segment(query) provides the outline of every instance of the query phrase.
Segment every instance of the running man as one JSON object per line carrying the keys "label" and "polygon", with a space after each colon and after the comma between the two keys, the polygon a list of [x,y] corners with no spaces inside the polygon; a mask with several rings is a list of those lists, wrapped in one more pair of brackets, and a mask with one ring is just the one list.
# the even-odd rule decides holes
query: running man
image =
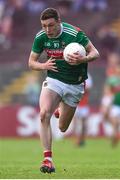
{"label": "running man", "polygon": [[[50,122],[51,117],[56,108],[60,105],[59,129],[63,132],[67,130],[72,119],[77,106],[84,93],[84,82],[87,78],[87,67],[89,62],[96,60],[100,56],[97,50],[82,30],[67,23],[61,21],[60,15],[56,9],[52,8],[47,8],[41,13],[40,20],[42,28],[36,35],[33,43],[32,48],[29,59],[29,67],[35,70],[41,71],[47,70],[47,79],[43,82],[42,89],[40,97],[40,119],[41,125],[40,134],[40,138],[43,148],[44,159],[39,170],[44,173],[48,173],[55,172],[55,168],[53,164],[52,157],[52,136]],[[66,62],[63,57],[63,51],[65,47],[72,42],[76,42],[83,45],[85,47],[87,54],[85,57],[81,57],[79,54],[69,55],[68,54],[69,62]],[[43,63],[39,61],[40,54],[44,51],[47,53],[47,60]]]}

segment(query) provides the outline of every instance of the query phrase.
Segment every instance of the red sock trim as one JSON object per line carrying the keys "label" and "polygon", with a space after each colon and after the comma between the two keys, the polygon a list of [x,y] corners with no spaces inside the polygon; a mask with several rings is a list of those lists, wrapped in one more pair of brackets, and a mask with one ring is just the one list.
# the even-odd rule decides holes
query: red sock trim
{"label": "red sock trim", "polygon": [[44,158],[48,157],[52,157],[52,151],[44,151]]}

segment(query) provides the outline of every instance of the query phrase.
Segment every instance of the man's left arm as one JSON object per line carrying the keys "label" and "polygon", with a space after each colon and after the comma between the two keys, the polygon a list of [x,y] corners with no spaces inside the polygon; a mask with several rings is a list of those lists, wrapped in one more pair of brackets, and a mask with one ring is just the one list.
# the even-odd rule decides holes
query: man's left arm
{"label": "man's left arm", "polygon": [[97,49],[95,47],[91,42],[90,40],[85,48],[87,53],[87,54],[84,60],[87,62],[89,62],[97,59],[98,57],[99,59],[99,53]]}
{"label": "man's left arm", "polygon": [[72,65],[76,65],[84,63],[86,63],[96,60],[98,57],[99,59],[99,53],[97,49],[95,47],[91,42],[90,40],[85,47],[86,51],[86,56],[84,56],[84,57],[79,54],[80,53],[75,53],[71,55],[72,54],[68,54],[67,56],[69,60],[68,63]]}

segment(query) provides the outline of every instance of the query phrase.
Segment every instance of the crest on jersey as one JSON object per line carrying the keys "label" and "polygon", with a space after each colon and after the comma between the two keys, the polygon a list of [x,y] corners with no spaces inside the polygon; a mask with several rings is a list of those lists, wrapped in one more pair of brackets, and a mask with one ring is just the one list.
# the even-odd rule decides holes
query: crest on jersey
{"label": "crest on jersey", "polygon": [[64,49],[66,45],[64,41],[62,41],[61,44],[63,49]]}

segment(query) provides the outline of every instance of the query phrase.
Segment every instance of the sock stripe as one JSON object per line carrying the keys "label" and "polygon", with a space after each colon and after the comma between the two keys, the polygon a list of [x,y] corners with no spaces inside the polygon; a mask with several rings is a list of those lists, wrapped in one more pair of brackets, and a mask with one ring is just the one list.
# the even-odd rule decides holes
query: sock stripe
{"label": "sock stripe", "polygon": [[44,151],[44,155],[45,159],[47,157],[52,157],[52,151]]}

